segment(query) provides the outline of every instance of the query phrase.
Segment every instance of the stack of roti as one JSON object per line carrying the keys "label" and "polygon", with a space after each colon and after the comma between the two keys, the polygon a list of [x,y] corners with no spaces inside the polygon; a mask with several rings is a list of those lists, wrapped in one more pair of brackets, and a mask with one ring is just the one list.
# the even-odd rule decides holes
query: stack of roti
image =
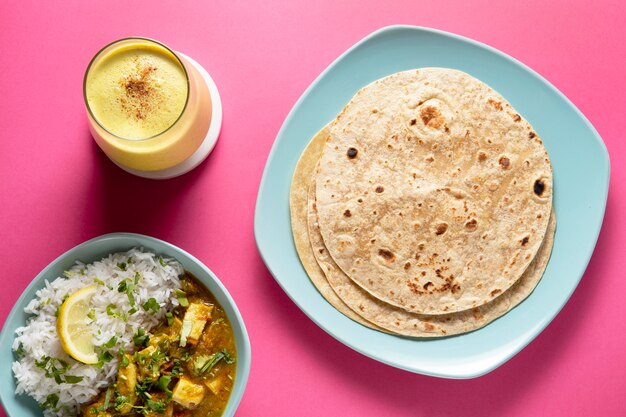
{"label": "stack of roti", "polygon": [[297,164],[292,183],[290,199],[293,234],[296,248],[310,279],[332,306],[357,322],[386,332],[415,337],[447,336],[478,329],[512,309],[531,293],[543,275],[552,249],[555,221],[552,209],[552,169],[546,149],[530,124],[499,94],[484,83],[461,71],[439,68],[424,68],[397,73],[378,80],[361,89],[335,118],[311,140]]}

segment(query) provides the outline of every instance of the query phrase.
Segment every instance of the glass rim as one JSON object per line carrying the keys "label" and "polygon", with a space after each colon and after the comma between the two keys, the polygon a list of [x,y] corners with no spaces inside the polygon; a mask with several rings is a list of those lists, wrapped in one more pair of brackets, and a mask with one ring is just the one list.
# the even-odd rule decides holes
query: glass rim
{"label": "glass rim", "polygon": [[[86,108],[92,120],[101,128],[109,134],[121,140],[137,142],[153,139],[165,133],[174,127],[181,118],[188,106],[190,94],[190,83],[189,74],[183,62],[177,54],[170,48],[166,45],[156,40],[150,38],[133,36],[118,39],[111,42],[102,47],[91,59],[87,67],[83,80],[83,97]],[[156,134],[146,138],[129,138],[121,136],[112,132],[101,124],[97,117],[93,113],[88,101],[86,92],[87,84],[87,79],[94,63],[102,54],[105,50],[118,43],[131,40],[146,41],[155,44],[165,49],[173,55],[182,68],[185,77],[187,88],[187,92],[184,106],[175,121],[166,129]]]}

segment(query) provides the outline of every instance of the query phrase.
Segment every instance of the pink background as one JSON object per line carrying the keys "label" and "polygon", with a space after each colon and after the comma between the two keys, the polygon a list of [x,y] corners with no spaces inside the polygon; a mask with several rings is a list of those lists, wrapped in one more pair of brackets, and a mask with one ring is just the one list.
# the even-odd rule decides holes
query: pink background
{"label": "pink background", "polygon": [[[626,290],[626,183],[624,134],[626,38],[626,8],[622,0],[589,2],[553,1],[347,1],[142,1],[83,0],[72,2],[4,0],[0,4],[0,232],[3,284],[0,294],[0,323],[4,321],[18,296],[36,274],[62,252],[92,237],[115,231],[139,232],[169,241],[197,256],[219,276],[237,301],[248,327],[253,349],[253,362],[249,382],[237,416],[543,416],[626,416],[626,304],[623,297]],[[253,237],[253,214],[258,186],[266,158],[283,120],[301,93],[332,60],[361,38],[382,26],[401,23],[434,27],[476,39],[504,51],[535,69],[569,97],[596,127],[608,147],[612,162],[612,178],[604,226],[594,255],[578,289],[560,314],[536,340],[501,368],[476,380],[449,381],[412,374],[375,362],[338,343],[304,316],[281,290],[260,260]],[[222,95],[224,110],[223,130],[215,151],[201,167],[180,178],[160,183],[133,177],[116,168],[99,150],[88,133],[81,92],[82,75],[92,55],[107,42],[130,35],[153,37],[195,58],[213,75]]]}

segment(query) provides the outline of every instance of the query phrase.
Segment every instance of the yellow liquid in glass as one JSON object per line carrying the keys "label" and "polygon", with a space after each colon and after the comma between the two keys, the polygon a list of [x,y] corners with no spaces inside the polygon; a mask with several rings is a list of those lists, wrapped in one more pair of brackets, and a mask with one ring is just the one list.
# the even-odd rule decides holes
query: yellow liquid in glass
{"label": "yellow liquid in glass", "polygon": [[162,133],[173,125],[178,119],[185,107],[189,87],[184,69],[178,60],[168,50],[146,43],[130,45],[113,50],[106,56],[102,57],[90,71],[85,84],[86,99],[94,117],[101,126],[111,133],[119,137],[129,139],[146,139]]}

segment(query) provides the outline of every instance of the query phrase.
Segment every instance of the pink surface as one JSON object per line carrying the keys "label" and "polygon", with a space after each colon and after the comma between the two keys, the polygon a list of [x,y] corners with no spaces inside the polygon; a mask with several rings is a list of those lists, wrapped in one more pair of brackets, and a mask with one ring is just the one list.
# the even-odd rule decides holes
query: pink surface
{"label": "pink surface", "polygon": [[[546,1],[505,2],[487,1],[390,1],[386,2],[361,0],[268,2],[264,1],[86,1],[64,2],[7,0],[0,3],[0,162],[0,224],[2,280],[0,295],[0,322],[4,322],[14,302],[33,277],[60,253],[92,237],[115,231],[139,232],[164,239],[194,254],[215,271],[236,299],[248,326],[253,350],[253,363],[247,390],[237,416],[502,416],[626,416],[626,319],[626,273],[626,182],[623,116],[626,102],[623,64],[626,60],[626,10],[622,0],[590,2]],[[492,45],[532,67],[568,96],[593,123],[606,143],[612,160],[612,178],[605,221],[594,256],[576,292],[560,314],[537,339],[505,365],[484,377],[466,381],[449,381],[411,374],[370,360],[335,341],[305,317],[276,284],[259,257],[253,237],[253,213],[258,186],[267,155],[285,116],[305,88],[328,64],[359,39],[382,26],[399,23],[428,26],[457,33]],[[184,177],[160,183],[136,178],[115,167],[97,148],[87,130],[81,91],[82,76],[90,57],[106,42],[129,35],[151,36],[195,58],[213,75],[223,97],[224,126],[216,149],[204,164]]]}

